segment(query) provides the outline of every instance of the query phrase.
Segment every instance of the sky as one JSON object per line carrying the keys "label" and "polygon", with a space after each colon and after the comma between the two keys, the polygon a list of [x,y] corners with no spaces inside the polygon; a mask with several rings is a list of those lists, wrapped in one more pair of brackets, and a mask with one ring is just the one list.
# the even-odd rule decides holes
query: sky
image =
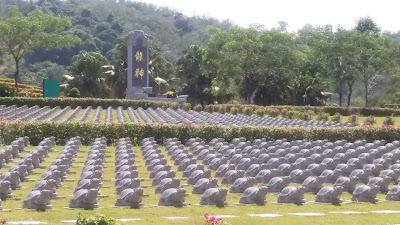
{"label": "sky", "polygon": [[340,25],[347,29],[354,28],[357,18],[369,16],[380,26],[383,31],[400,31],[400,15],[399,11],[400,1],[396,0],[297,0],[199,0],[195,1],[191,0],[139,0],[139,1],[153,4],[159,6],[167,6],[180,12],[188,16],[200,16],[204,15],[216,18],[220,20],[228,19],[238,25],[246,27],[251,24],[263,24],[266,28],[277,27],[278,21],[284,21],[288,23],[288,30],[292,31],[296,31],[307,24],[312,24],[313,26],[330,24],[334,26]]}

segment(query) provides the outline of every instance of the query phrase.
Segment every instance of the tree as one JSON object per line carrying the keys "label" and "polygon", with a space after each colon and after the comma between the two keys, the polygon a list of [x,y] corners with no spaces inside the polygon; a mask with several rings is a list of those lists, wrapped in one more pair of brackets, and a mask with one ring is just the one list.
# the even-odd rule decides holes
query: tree
{"label": "tree", "polygon": [[178,75],[179,83],[183,85],[181,92],[183,94],[187,94],[190,96],[188,98],[192,105],[199,104],[208,104],[213,102],[213,98],[210,91],[211,83],[211,79],[203,74],[201,68],[203,63],[202,59],[203,53],[201,48],[196,45],[191,45],[188,50],[184,50],[182,56],[178,59],[177,63],[178,67]]}
{"label": "tree", "polygon": [[69,18],[65,17],[57,17],[49,14],[45,14],[39,11],[35,11],[25,16],[20,13],[17,7],[13,6],[10,6],[10,12],[8,17],[0,21],[0,39],[3,43],[6,52],[11,55],[15,63],[15,72],[14,74],[15,86],[18,87],[19,71],[19,67],[21,60],[35,49],[43,47],[47,47],[56,48],[66,46],[74,43],[78,43],[80,40],[77,36],[71,35],[66,35],[62,34],[62,31],[71,26],[71,22]]}
{"label": "tree", "polygon": [[354,28],[362,33],[364,33],[368,32],[376,36],[378,36],[379,35],[381,31],[377,24],[375,23],[371,17],[365,17],[363,18],[359,18],[356,23],[356,28]]}
{"label": "tree", "polygon": [[259,77],[259,68],[260,60],[257,56],[260,49],[260,32],[255,28],[247,28],[233,27],[225,31],[219,29],[214,27],[209,29],[211,36],[210,40],[206,44],[204,50],[204,58],[205,62],[204,69],[213,80],[214,91],[222,93],[226,95],[234,94],[238,92],[248,103],[251,103],[253,94],[257,91],[257,80]]}
{"label": "tree", "polygon": [[358,51],[357,56],[357,68],[362,80],[364,86],[365,96],[365,107],[369,107],[369,93],[372,86],[371,81],[377,76],[385,71],[389,67],[393,65],[392,57],[390,57],[389,40],[385,37],[380,36],[376,36],[371,33],[367,32],[363,33],[360,32],[358,37],[357,46]]}
{"label": "tree", "polygon": [[109,90],[105,82],[105,75],[102,67],[108,63],[107,59],[98,52],[90,52],[82,51],[80,54],[73,57],[72,62],[68,69],[71,73],[72,77],[68,83],[69,88],[75,87],[79,90],[82,97],[108,97]]}

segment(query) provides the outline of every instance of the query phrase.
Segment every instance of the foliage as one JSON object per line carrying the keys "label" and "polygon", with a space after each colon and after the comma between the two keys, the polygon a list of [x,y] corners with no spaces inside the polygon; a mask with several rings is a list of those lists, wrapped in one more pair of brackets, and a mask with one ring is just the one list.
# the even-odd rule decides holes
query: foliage
{"label": "foliage", "polygon": [[198,104],[194,106],[193,109],[194,110],[198,112],[202,111],[202,105],[200,104]]}
{"label": "foliage", "polygon": [[245,107],[243,111],[243,114],[249,116],[251,116],[253,112],[253,109],[250,107]]}
{"label": "foliage", "polygon": [[386,116],[383,122],[383,125],[389,125],[387,126],[394,125],[394,121],[392,117],[391,116],[387,116],[387,118]]}
{"label": "foliage", "polygon": [[182,85],[180,92],[182,94],[189,94],[188,101],[193,103],[208,104],[213,102],[213,98],[211,94],[209,89],[211,85],[211,79],[203,74],[201,67],[203,64],[202,58],[203,53],[201,48],[195,45],[191,45],[187,50],[182,51],[182,56],[178,59],[177,63],[178,69],[177,77]]}
{"label": "foliage", "polygon": [[2,41],[7,53],[11,55],[15,65],[15,71],[14,75],[15,85],[17,87],[19,79],[19,68],[21,60],[26,56],[32,53],[32,51],[40,47],[44,48],[48,47],[56,48],[66,46],[81,41],[77,36],[65,34],[62,33],[65,29],[71,26],[71,20],[66,17],[59,17],[49,14],[44,13],[38,10],[28,14],[27,16],[23,15],[16,6],[10,6],[8,17],[0,21],[0,38]]}
{"label": "foliage", "polygon": [[365,118],[364,121],[364,125],[373,125],[377,122],[376,121],[374,116],[369,116]]}
{"label": "foliage", "polygon": [[45,121],[39,122],[29,122],[23,123],[15,121],[2,121],[0,124],[0,130],[2,133],[3,144],[8,144],[16,138],[22,136],[29,136],[31,144],[36,145],[45,137],[54,136],[59,144],[63,144],[70,138],[76,136],[81,136],[83,144],[89,144],[97,137],[106,137],[109,144],[115,143],[120,137],[129,137],[132,141],[132,145],[138,145],[140,141],[144,138],[152,136],[156,139],[158,143],[162,143],[165,137],[177,137],[179,140],[184,141],[192,137],[198,137],[208,141],[216,137],[220,137],[229,140],[239,136],[251,140],[259,138],[265,138],[268,140],[283,139],[292,140],[321,140],[325,139],[330,141],[343,140],[353,141],[360,140],[374,141],[375,140],[384,140],[389,141],[398,140],[400,133],[400,129],[396,128],[385,129],[377,128],[372,128],[366,129],[361,127],[329,128],[274,127],[248,126],[223,126],[215,125],[193,126],[189,126],[182,124],[178,125],[126,123],[110,124],[111,125],[73,122],[49,122]]}
{"label": "foliage", "polygon": [[89,52],[83,51],[78,55],[77,55],[72,58],[72,64],[67,68],[71,73],[72,78],[68,82],[68,86],[77,88],[79,90],[82,97],[106,97],[109,91],[106,85],[105,80],[105,74],[103,73],[102,66],[108,63],[106,58],[97,52]]}
{"label": "foliage", "polygon": [[191,104],[189,103],[184,103],[183,108],[185,111],[189,111],[191,108]]}
{"label": "foliage", "polygon": [[260,108],[253,111],[253,113],[254,115],[261,116],[261,117],[265,115],[265,110],[262,108]]}
{"label": "foliage", "polygon": [[8,85],[4,83],[0,83],[0,97],[13,97],[18,96],[18,91],[15,87]]}
{"label": "foliage", "polygon": [[231,107],[230,112],[230,114],[237,115],[238,113],[238,108],[234,107]]}
{"label": "foliage", "polygon": [[213,107],[210,105],[206,105],[203,107],[204,111],[205,111],[209,113],[212,113],[213,111]]}
{"label": "foliage", "polygon": [[319,120],[328,121],[329,119],[329,114],[328,113],[318,112],[317,115],[317,120]]}
{"label": "foliage", "polygon": [[351,123],[356,124],[358,120],[358,115],[357,114],[353,114],[348,117],[348,122]]}
{"label": "foliage", "polygon": [[331,121],[338,122],[342,121],[341,120],[341,116],[340,113],[334,113],[336,114],[332,116]]}
{"label": "foliage", "polygon": [[75,98],[76,98],[80,97],[80,93],[79,88],[78,90],[75,86],[74,88],[70,89],[68,95],[68,97]]}
{"label": "foliage", "polygon": [[8,106],[15,105],[19,107],[25,105],[29,106],[29,107],[37,105],[40,107],[48,106],[53,108],[58,106],[62,108],[69,106],[72,108],[78,107],[76,106],[86,107],[90,106],[95,107],[102,106],[100,107],[106,108],[110,106],[116,109],[117,107],[121,106],[125,109],[129,107],[136,109],[140,107],[146,109],[150,107],[155,108],[159,107],[164,108],[169,107],[173,108],[177,108],[178,104],[174,102],[158,102],[143,100],[135,100],[113,99],[84,98],[43,98],[9,97],[0,98],[0,104],[6,105]]}
{"label": "foliage", "polygon": [[[363,116],[367,116],[371,115],[380,117],[385,116],[389,116],[393,115],[396,116],[400,116],[400,109],[392,108],[384,108],[372,107],[368,108],[362,107],[350,107],[328,106],[292,106],[288,105],[270,106],[264,106],[250,105],[254,110],[261,109],[265,109],[269,114],[273,110],[277,110],[279,114],[285,117],[284,114],[290,111],[298,111],[303,112],[309,110],[315,113],[322,112],[327,113],[331,116],[335,114],[335,113],[339,113],[344,116],[349,116],[352,114],[357,114]],[[218,104],[221,106],[230,107],[234,107],[243,108],[248,105]],[[204,107],[206,110],[207,106]]]}
{"label": "foliage", "polygon": [[78,214],[78,219],[77,217],[76,225],[118,225],[120,224],[116,222],[116,219],[100,214],[85,216]]}
{"label": "foliage", "polygon": [[19,84],[19,89],[16,89],[14,85],[14,81],[13,79],[5,78],[0,78],[0,96],[3,97],[42,97],[43,95],[42,96],[43,91],[42,88],[37,86],[24,84]]}
{"label": "foliage", "polygon": [[225,106],[218,106],[218,112],[222,114],[225,114],[226,113],[226,109]]}
{"label": "foliage", "polygon": [[305,120],[307,120],[305,121],[310,120],[311,120],[313,115],[312,111],[306,110],[308,111],[304,111],[303,113],[303,117],[300,119]]}
{"label": "foliage", "polygon": [[272,117],[278,117],[279,115],[279,110],[277,109],[273,109],[269,110],[269,116]]}

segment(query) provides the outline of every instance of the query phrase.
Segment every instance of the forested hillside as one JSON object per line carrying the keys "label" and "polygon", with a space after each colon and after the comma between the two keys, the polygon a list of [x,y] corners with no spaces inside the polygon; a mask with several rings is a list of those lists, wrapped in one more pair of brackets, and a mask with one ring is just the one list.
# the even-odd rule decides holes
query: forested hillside
{"label": "forested hillside", "polygon": [[[288,32],[284,23],[277,24],[277,28],[267,29],[260,25],[253,25],[248,28],[238,27],[229,22],[206,17],[189,17],[169,8],[131,1],[115,0],[1,0],[0,4],[0,34],[3,38],[0,65],[0,76],[14,78],[19,82],[40,85],[43,78],[61,79],[66,96],[72,88],[78,89],[81,97],[123,98],[126,85],[126,40],[128,31],[140,29],[145,31],[150,36],[150,83],[156,94],[162,94],[172,89],[182,94],[189,94],[189,102],[203,104],[236,100],[253,104],[323,105],[328,104],[367,106],[378,106],[388,102],[400,102],[399,74],[400,62],[400,36],[398,31],[382,31],[372,18],[360,18],[350,30],[329,25],[317,27],[306,25],[298,32]],[[17,43],[10,47],[6,42],[11,39],[6,33],[6,28],[10,18],[19,19],[34,17],[39,11],[63,21],[62,30],[57,36],[65,42],[48,45],[44,41],[42,46],[31,48],[17,63],[11,52],[24,46]],[[53,29],[58,30],[52,23],[42,23],[52,28],[43,28],[39,33],[50,34]],[[16,5],[21,13],[10,14],[10,5]],[[25,25],[13,24],[23,30]],[[35,24],[28,29],[35,29]]]}

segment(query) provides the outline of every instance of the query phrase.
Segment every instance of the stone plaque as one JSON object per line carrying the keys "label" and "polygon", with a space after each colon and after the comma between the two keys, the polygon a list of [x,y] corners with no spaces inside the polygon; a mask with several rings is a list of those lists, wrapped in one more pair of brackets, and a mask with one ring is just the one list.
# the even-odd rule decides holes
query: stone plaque
{"label": "stone plaque", "polygon": [[146,98],[148,94],[152,94],[152,90],[149,86],[148,68],[149,68],[149,49],[148,37],[143,31],[139,30],[135,30],[128,34],[128,44],[127,42],[128,50],[128,63],[127,86],[126,99],[139,99]]}

